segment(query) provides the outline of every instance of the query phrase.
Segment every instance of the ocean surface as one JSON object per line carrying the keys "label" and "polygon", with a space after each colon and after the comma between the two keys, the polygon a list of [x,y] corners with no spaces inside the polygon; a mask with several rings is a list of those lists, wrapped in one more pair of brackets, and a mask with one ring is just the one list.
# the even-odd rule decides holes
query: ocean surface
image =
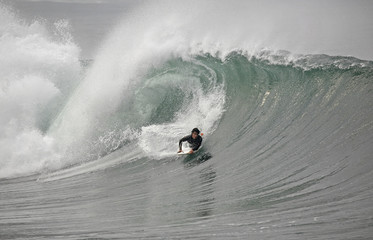
{"label": "ocean surface", "polygon": [[[151,4],[127,15],[110,33],[93,59],[81,59],[79,46],[74,41],[68,21],[60,20],[50,24],[40,20],[29,22],[22,20],[11,8],[1,5],[0,13],[0,239],[273,239],[280,240],[303,239],[372,239],[373,232],[373,62],[349,56],[332,56],[325,54],[298,54],[280,49],[260,47],[253,43],[259,40],[242,31],[243,25],[233,25],[234,16],[226,19],[230,24],[221,27],[213,21],[215,15],[196,19],[193,14],[180,19],[179,15],[156,10],[163,7]],[[196,126],[204,133],[202,150],[190,156],[177,156],[178,140],[189,133]],[[195,27],[200,20],[203,27]],[[187,5],[181,12],[190,10]]]}

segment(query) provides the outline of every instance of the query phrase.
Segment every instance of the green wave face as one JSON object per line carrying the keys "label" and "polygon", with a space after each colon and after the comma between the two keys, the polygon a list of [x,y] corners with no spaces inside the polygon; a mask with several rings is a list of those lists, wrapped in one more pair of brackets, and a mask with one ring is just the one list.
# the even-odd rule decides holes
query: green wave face
{"label": "green wave face", "polygon": [[[95,151],[101,148],[100,153],[95,152],[94,156],[104,156],[130,143],[137,144],[152,157],[162,158],[172,156],[179,138],[189,133],[192,128],[200,127],[205,134],[205,146],[212,151],[220,149],[232,148],[234,152],[241,152],[245,155],[255,155],[259,152],[270,153],[269,146],[281,143],[281,148],[276,150],[283,154],[310,146],[317,148],[317,144],[337,132],[341,134],[347,123],[351,124],[357,121],[350,118],[359,116],[361,121],[369,122],[369,106],[372,71],[371,63],[349,58],[320,55],[303,56],[294,61],[286,61],[286,57],[279,55],[270,55],[251,57],[239,52],[233,52],[224,59],[207,54],[193,56],[187,59],[171,58],[160,65],[148,69],[146,73],[128,87],[115,111],[101,118],[100,124],[89,136],[90,141],[95,142],[94,149],[86,149],[86,151]],[[109,134],[106,144],[111,147],[97,148],[98,139]],[[116,143],[111,145],[110,140]]]}
{"label": "green wave face", "polygon": [[[281,63],[276,63],[260,58],[248,57],[242,54],[233,52],[224,60],[209,55],[195,56],[192,60],[186,61],[179,59],[168,60],[162,67],[150,70],[135,92],[133,106],[140,115],[135,119],[143,119],[138,126],[172,123],[190,108],[195,109],[197,115],[206,115],[206,112],[201,112],[195,100],[214,92],[214,101],[218,104],[222,103],[216,99],[224,99],[224,107],[218,109],[222,111],[219,119],[214,120],[218,127],[214,127],[209,136],[214,139],[224,136],[224,141],[213,140],[221,147],[226,147],[241,139],[252,142],[276,131],[285,133],[294,136],[305,131],[309,134],[317,134],[307,131],[311,124],[324,124],[328,118],[335,118],[338,110],[338,118],[351,116],[351,112],[361,108],[368,108],[368,101],[371,97],[366,86],[371,84],[372,69],[367,61],[368,66],[349,66],[344,68],[335,64],[351,59],[320,56],[308,56],[307,61],[303,59],[297,62]],[[316,63],[320,61],[324,65],[316,66],[310,62]],[[356,100],[351,100],[349,96],[355,96]],[[341,126],[330,127],[330,131]],[[196,127],[202,122],[195,122]]]}
{"label": "green wave face", "polygon": [[[373,72],[372,63],[349,58],[318,55],[304,56],[295,61],[287,61],[285,56],[268,55],[254,57],[238,52],[233,52],[223,59],[207,54],[195,55],[187,59],[171,58],[161,64],[150,69],[129,87],[131,95],[123,95],[121,102],[112,114],[105,116],[89,139],[95,147],[83,149],[92,153],[91,162],[56,174],[43,176],[42,180],[54,180],[119,165],[112,173],[119,175],[122,183],[140,179],[146,183],[146,194],[159,199],[152,215],[161,226],[177,222],[183,224],[189,221],[194,222],[196,218],[216,218],[244,213],[240,220],[252,221],[253,217],[250,213],[273,217],[273,210],[285,206],[285,210],[273,220],[281,224],[284,218],[291,218],[301,209],[311,209],[310,219],[299,216],[300,221],[317,224],[318,216],[327,216],[328,208],[323,208],[326,202],[350,201],[351,197],[361,195],[361,189],[349,186],[370,186],[373,116],[372,102]],[[193,127],[200,127],[205,134],[202,148],[196,155],[180,159],[176,154],[179,139],[190,132]],[[135,202],[133,206],[146,210],[147,203]],[[330,228],[339,225],[339,221],[328,223]],[[357,222],[353,227],[360,228],[362,223]],[[128,185],[129,194],[135,189]],[[176,213],[172,215],[163,214],[166,212]]]}

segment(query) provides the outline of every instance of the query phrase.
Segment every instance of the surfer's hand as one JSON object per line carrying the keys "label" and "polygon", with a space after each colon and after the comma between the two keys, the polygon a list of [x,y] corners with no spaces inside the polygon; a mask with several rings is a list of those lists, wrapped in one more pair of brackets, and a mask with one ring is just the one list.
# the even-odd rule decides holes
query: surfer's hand
{"label": "surfer's hand", "polygon": [[178,153],[182,152],[182,150],[180,150],[176,153]]}
{"label": "surfer's hand", "polygon": [[189,154],[191,154],[195,151],[191,150],[190,149]]}

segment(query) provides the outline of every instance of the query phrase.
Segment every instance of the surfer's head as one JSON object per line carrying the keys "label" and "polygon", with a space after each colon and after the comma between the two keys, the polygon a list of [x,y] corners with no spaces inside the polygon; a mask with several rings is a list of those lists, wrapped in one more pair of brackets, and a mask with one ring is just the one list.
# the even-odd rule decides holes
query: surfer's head
{"label": "surfer's head", "polygon": [[192,131],[192,138],[195,139],[196,139],[200,132],[198,128],[194,128]]}

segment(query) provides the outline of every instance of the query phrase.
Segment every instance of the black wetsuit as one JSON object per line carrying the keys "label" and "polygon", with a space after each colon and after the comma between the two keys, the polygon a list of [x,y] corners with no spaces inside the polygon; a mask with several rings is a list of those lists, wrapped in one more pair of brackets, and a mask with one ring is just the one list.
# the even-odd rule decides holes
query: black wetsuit
{"label": "black wetsuit", "polygon": [[180,138],[179,145],[179,149],[183,148],[182,147],[182,142],[187,141],[190,145],[190,146],[193,150],[194,151],[199,150],[197,149],[201,146],[202,140],[202,138],[199,134],[195,140],[194,138],[193,140],[192,135],[187,135],[189,136],[186,136],[181,139]]}

